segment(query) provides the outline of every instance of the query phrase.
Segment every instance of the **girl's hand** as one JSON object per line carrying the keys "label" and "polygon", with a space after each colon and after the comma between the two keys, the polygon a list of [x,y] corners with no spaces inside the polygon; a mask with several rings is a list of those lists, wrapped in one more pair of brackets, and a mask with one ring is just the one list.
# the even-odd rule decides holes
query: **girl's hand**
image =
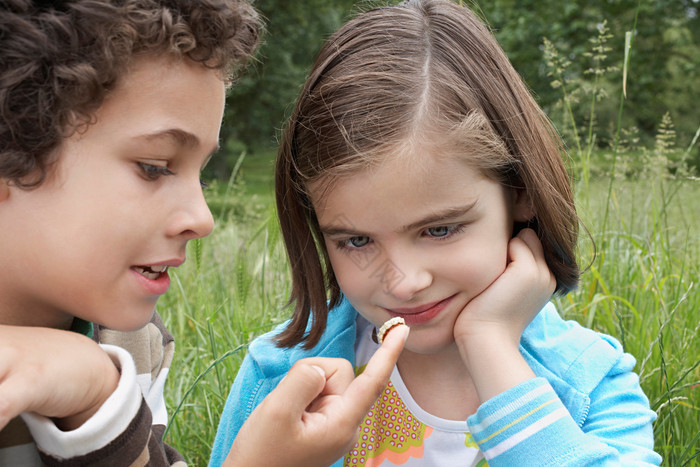
{"label": "girl's hand", "polygon": [[229,467],[257,466],[261,465],[270,466],[302,467],[328,466],[347,453],[357,439],[361,420],[384,389],[405,342],[408,332],[408,326],[398,326],[387,335],[382,345],[369,361],[363,373],[355,378],[353,369],[347,360],[336,358],[309,358],[298,361],[279,384],[252,413],[239,432],[224,464]]}
{"label": "girl's hand", "polygon": [[550,298],[556,286],[556,281],[545,261],[542,246],[535,232],[530,229],[524,229],[508,243],[509,262],[504,272],[485,290],[467,304],[455,323],[454,334],[461,356],[471,375],[482,402],[534,376],[519,352],[519,343],[523,331]]}

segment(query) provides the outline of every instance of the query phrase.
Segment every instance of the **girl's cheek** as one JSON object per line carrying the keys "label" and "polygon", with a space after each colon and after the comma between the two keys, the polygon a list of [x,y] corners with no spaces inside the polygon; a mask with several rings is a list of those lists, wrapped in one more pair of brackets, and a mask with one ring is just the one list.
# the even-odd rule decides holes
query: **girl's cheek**
{"label": "girl's cheek", "polygon": [[357,293],[357,291],[362,289],[364,271],[362,271],[352,260],[337,253],[331,257],[331,265],[339,286],[345,295],[353,295]]}

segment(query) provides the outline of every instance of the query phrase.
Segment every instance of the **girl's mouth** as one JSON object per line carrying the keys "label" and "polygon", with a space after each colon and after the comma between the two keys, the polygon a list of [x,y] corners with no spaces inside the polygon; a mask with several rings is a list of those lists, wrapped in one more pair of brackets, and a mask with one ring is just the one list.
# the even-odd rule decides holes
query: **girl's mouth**
{"label": "girl's mouth", "polygon": [[134,266],[132,269],[146,278],[151,280],[155,280],[159,278],[162,274],[167,273],[169,266]]}
{"label": "girl's mouth", "polygon": [[403,317],[407,325],[417,325],[427,323],[443,311],[457,294],[455,294],[445,299],[418,307],[412,308],[403,308],[387,309],[390,315]]}

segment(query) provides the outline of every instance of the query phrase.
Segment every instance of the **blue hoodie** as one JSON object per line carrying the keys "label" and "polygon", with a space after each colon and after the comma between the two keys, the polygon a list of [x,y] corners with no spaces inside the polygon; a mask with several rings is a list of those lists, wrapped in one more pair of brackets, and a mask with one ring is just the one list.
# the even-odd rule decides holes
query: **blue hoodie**
{"label": "blue hoodie", "polygon": [[[661,457],[653,451],[652,423],[656,418],[633,370],[635,359],[622,351],[620,343],[614,338],[582,327],[574,321],[563,321],[553,304],[548,303],[525,330],[521,338],[520,351],[537,377],[523,383],[483,403],[465,423],[491,467],[508,466],[547,466],[660,465]],[[309,351],[301,348],[281,349],[276,346],[273,339],[279,328],[254,340],[234,382],[221,418],[210,461],[210,467],[219,467],[224,460],[239,430],[252,411],[277,384],[297,360],[312,356],[345,358],[354,365],[357,311],[345,300],[330,312],[326,329],[319,343]],[[335,465],[342,466],[342,457]]]}

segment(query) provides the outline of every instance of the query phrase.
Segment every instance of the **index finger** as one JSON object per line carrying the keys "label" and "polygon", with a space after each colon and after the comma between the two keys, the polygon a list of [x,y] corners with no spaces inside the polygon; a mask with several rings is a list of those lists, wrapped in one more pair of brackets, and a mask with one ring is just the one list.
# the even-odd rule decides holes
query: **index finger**
{"label": "index finger", "polygon": [[365,370],[351,382],[344,394],[344,397],[348,403],[346,406],[353,411],[346,416],[356,418],[358,424],[385,388],[390,376],[408,337],[409,327],[402,324],[392,329],[385,337],[382,344],[366,365]]}

